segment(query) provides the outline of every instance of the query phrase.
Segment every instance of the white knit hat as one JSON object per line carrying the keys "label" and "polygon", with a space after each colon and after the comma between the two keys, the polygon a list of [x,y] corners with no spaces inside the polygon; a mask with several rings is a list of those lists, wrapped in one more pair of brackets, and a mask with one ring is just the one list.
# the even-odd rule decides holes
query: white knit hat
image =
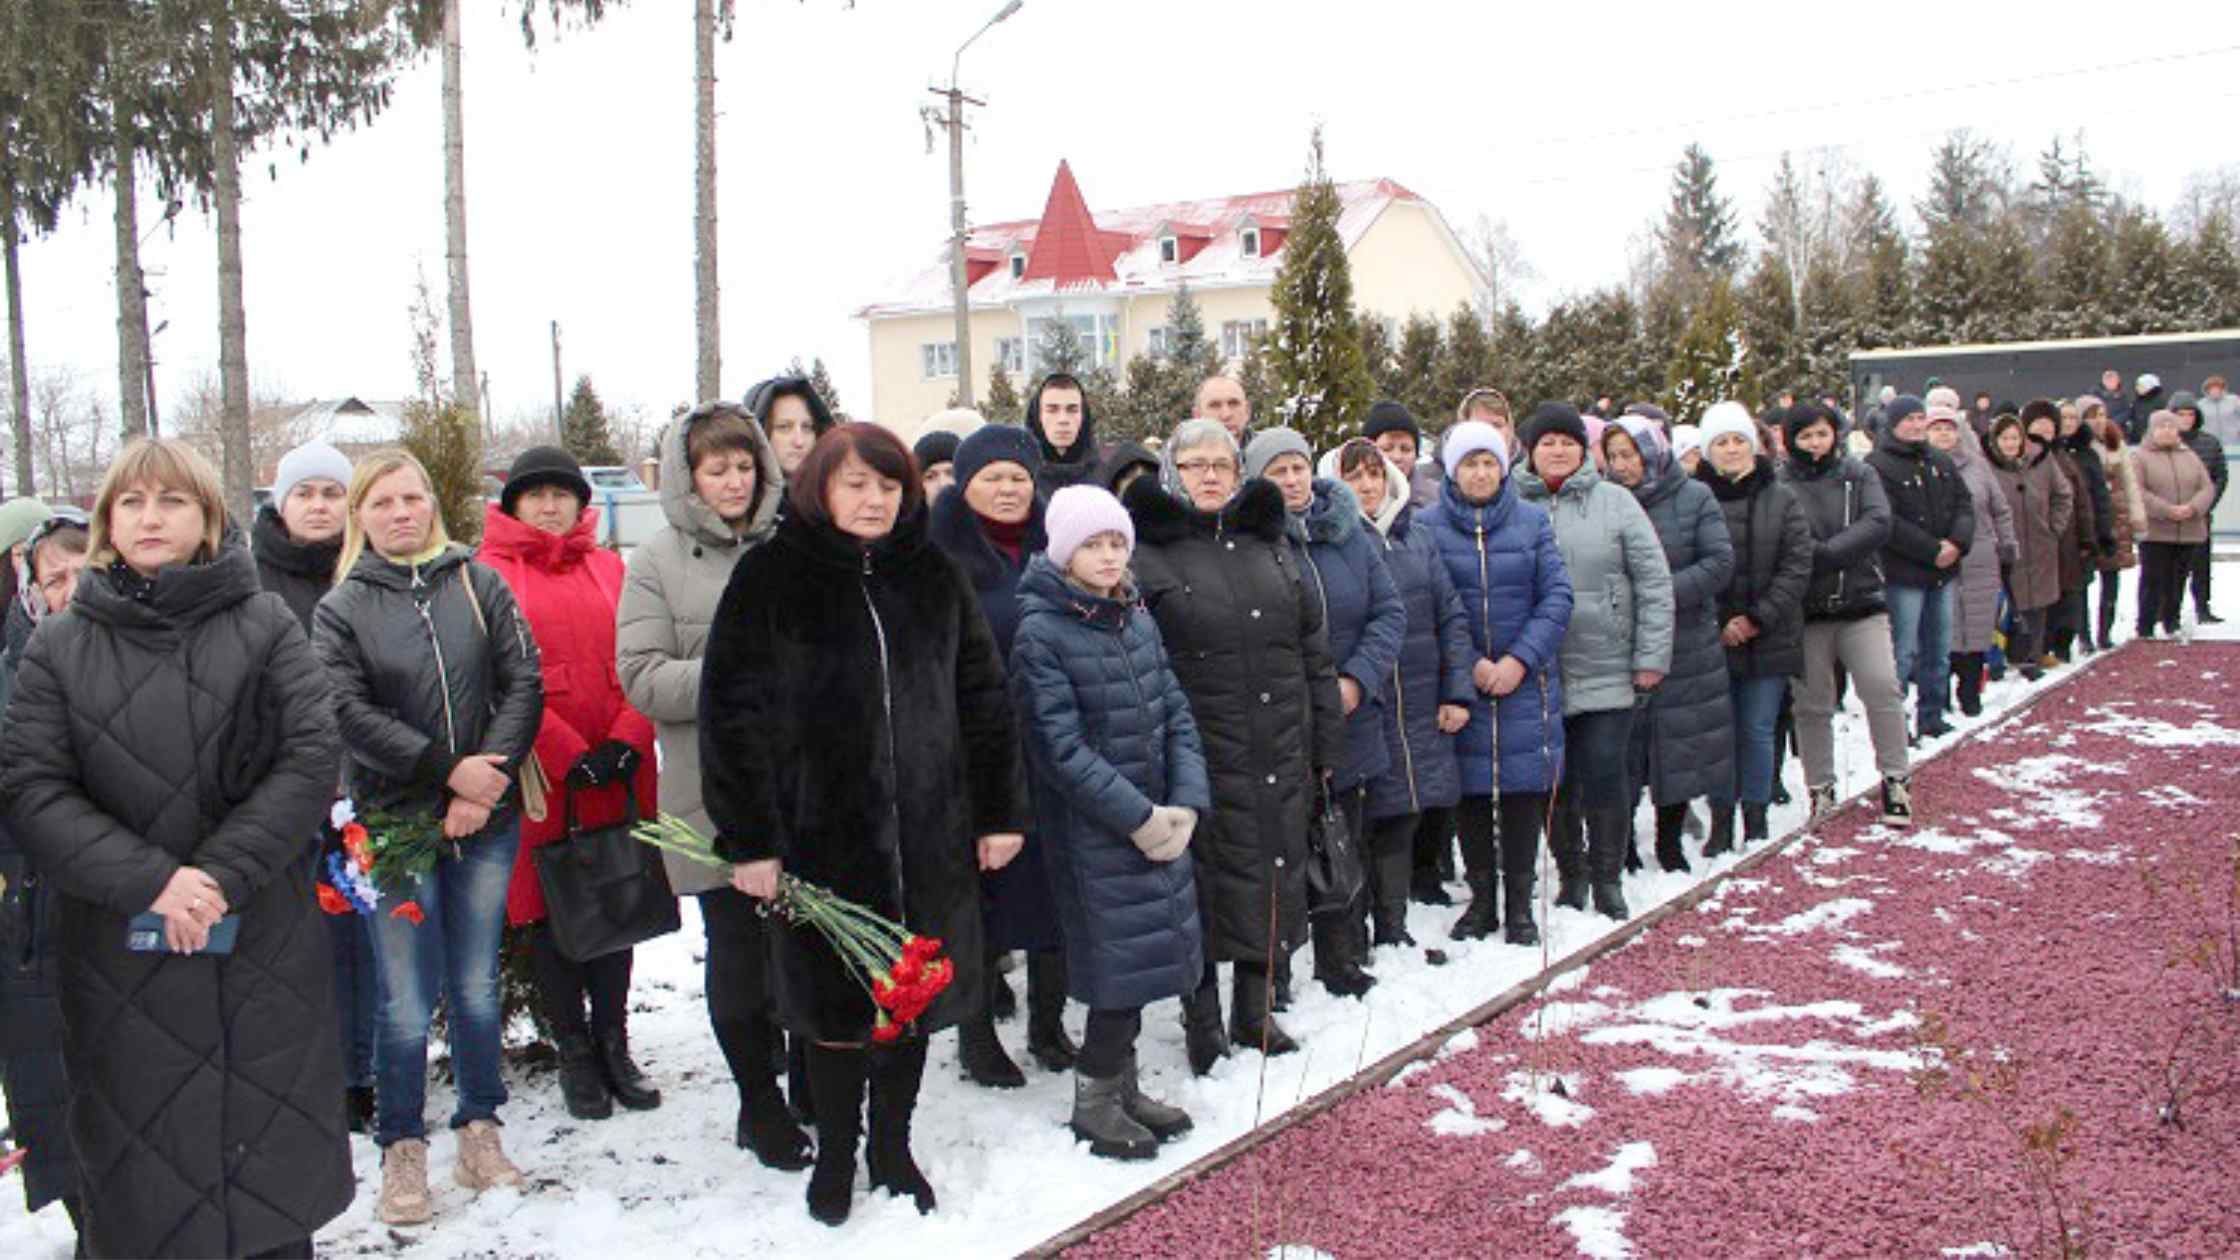
{"label": "white knit hat", "polygon": [[1729,400],[1713,404],[1705,413],[1699,425],[1701,442],[1706,452],[1717,437],[1731,433],[1742,437],[1748,442],[1753,453],[1762,453],[1757,425],[1746,408],[1741,403]]}
{"label": "white knit hat", "polygon": [[1692,425],[1675,425],[1671,432],[1673,452],[1675,461],[1683,459],[1691,452],[1701,452],[1703,441],[1700,427]]}
{"label": "white knit hat", "polygon": [[285,501],[293,487],[302,481],[322,479],[334,481],[347,488],[352,478],[352,462],[336,448],[324,441],[314,440],[291,449],[279,459],[272,488],[272,502],[276,506]]}
{"label": "white knit hat", "polygon": [[1104,532],[1121,533],[1132,551],[1135,543],[1133,519],[1112,494],[1094,484],[1063,487],[1051,497],[1045,510],[1044,527],[1047,539],[1046,556],[1061,572],[1067,569],[1074,553],[1083,543]]}
{"label": "white knit hat", "polygon": [[1482,452],[1491,452],[1500,463],[1505,473],[1509,470],[1513,456],[1510,445],[1501,430],[1484,421],[1465,421],[1452,426],[1441,440],[1441,457],[1448,478],[1453,479],[1459,466],[1469,455]]}

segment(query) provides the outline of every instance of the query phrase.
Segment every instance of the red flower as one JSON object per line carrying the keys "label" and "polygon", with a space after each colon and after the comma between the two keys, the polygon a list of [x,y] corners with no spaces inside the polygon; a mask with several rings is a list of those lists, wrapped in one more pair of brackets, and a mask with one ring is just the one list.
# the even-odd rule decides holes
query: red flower
{"label": "red flower", "polygon": [[920,935],[912,935],[903,942],[902,957],[905,961],[914,961],[922,964],[933,959],[941,952],[944,942],[938,938],[931,938]]}
{"label": "red flower", "polygon": [[881,1012],[877,1017],[872,1034],[872,1040],[876,1043],[886,1044],[898,1040],[902,1034],[903,1024],[890,1019],[885,1012]]}
{"label": "red flower", "polygon": [[344,825],[341,832],[342,841],[345,853],[361,870],[370,869],[372,859],[369,834],[361,824],[354,821]]}
{"label": "red flower", "polygon": [[892,1010],[902,994],[902,990],[888,974],[872,977],[873,1001],[883,1010]]}
{"label": "red flower", "polygon": [[341,893],[329,884],[322,882],[317,887],[318,902],[322,910],[329,915],[349,915],[355,913],[355,908]]}
{"label": "red flower", "polygon": [[916,984],[923,971],[923,960],[912,956],[906,949],[902,957],[893,965],[890,974],[895,984],[906,987]]}
{"label": "red flower", "polygon": [[419,925],[425,922],[425,916],[424,912],[417,902],[408,900],[400,904],[391,911],[391,917],[403,919],[414,925]]}

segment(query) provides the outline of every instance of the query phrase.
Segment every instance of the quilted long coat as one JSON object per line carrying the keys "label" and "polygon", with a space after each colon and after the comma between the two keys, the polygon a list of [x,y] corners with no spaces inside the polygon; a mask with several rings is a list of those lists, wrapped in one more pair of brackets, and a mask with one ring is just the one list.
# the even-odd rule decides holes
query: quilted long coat
{"label": "quilted long coat", "polygon": [[[42,623],[25,655],[8,717],[1,784],[19,843],[59,893],[60,978],[74,1143],[83,1169],[91,1253],[121,1256],[209,1256],[254,1254],[312,1234],[352,1201],[353,1184],[333,1009],[331,947],[314,896],[317,837],[338,776],[338,741],[325,681],[299,622],[279,596],[260,591],[253,559],[234,539],[212,561],[166,571],[150,584],[118,570],[88,569],[71,609]],[[150,906],[182,864],[199,868],[217,881],[241,926],[230,956],[128,952],[127,921]]]}
{"label": "quilted long coat", "polygon": [[1658,806],[1700,798],[1727,799],[1733,790],[1735,740],[1727,658],[1716,617],[1737,562],[1722,509],[1709,488],[1673,465],[1662,443],[1651,443],[1644,481],[1631,490],[1648,517],[1663,548],[1671,580],[1674,616],[1670,667],[1661,686],[1651,695],[1644,720],[1634,723],[1638,778]]}
{"label": "quilted long coat", "polygon": [[1068,995],[1095,1010],[1134,1007],[1196,989],[1202,972],[1203,946],[1193,860],[1188,852],[1168,863],[1153,862],[1139,851],[1130,837],[1158,805],[1187,807],[1206,817],[1214,805],[1197,727],[1156,625],[1129,590],[1123,598],[1098,598],[1068,584],[1044,555],[1032,557],[1020,584],[1021,617],[1009,660],[1009,685],[1018,709],[1048,883],[1045,888],[1063,933]]}

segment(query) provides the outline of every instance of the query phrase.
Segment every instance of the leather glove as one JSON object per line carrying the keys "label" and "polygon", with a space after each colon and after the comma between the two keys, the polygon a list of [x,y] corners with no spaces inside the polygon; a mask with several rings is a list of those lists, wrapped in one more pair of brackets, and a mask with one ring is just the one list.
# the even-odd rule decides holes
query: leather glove
{"label": "leather glove", "polygon": [[1146,857],[1155,862],[1163,863],[1172,862],[1186,852],[1196,824],[1196,813],[1186,808],[1161,806],[1154,809],[1153,822],[1164,824],[1163,833],[1154,844],[1141,847]]}
{"label": "leather glove", "polygon": [[598,787],[620,780],[626,780],[633,776],[641,759],[635,749],[619,740],[607,740],[594,747],[578,758],[567,773],[567,782],[572,786]]}

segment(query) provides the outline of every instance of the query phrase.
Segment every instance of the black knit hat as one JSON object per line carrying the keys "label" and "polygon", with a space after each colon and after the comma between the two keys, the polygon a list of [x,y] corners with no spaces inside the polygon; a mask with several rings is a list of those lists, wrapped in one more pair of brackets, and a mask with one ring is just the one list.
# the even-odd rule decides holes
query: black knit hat
{"label": "black knit hat", "polygon": [[988,465],[997,462],[1013,462],[1026,469],[1030,475],[1039,474],[1042,464],[1039,440],[1025,428],[1006,424],[989,424],[975,431],[960,442],[953,456],[954,473],[959,486],[967,484]]}
{"label": "black knit hat", "polygon": [[1578,409],[1565,401],[1543,401],[1537,405],[1522,427],[1520,434],[1522,450],[1528,458],[1543,436],[1552,433],[1568,435],[1584,449],[1588,444],[1586,428]]}
{"label": "black knit hat", "polygon": [[1420,426],[1405,405],[1395,400],[1385,399],[1372,404],[1364,423],[1362,436],[1373,441],[1385,432],[1406,432],[1420,444],[1422,436]]}
{"label": "black knit hat", "polygon": [[1912,415],[1926,413],[1926,405],[1920,397],[1909,395],[1897,395],[1884,408],[1884,421],[1886,425],[1893,427],[1900,421]]}
{"label": "black knit hat", "polygon": [[918,438],[913,448],[913,455],[921,473],[940,463],[954,462],[961,440],[958,435],[948,430],[938,429],[930,431]]}
{"label": "black knit hat", "polygon": [[2032,423],[2041,418],[2053,421],[2058,429],[2060,413],[2058,405],[2050,400],[2043,398],[2037,398],[2024,405],[2019,414],[2026,433]]}
{"label": "black knit hat", "polygon": [[508,515],[514,515],[518,497],[535,486],[551,484],[561,486],[576,494],[583,504],[588,505],[592,497],[591,487],[576,459],[565,450],[552,446],[536,446],[523,451],[512,463],[500,496],[501,509]]}

